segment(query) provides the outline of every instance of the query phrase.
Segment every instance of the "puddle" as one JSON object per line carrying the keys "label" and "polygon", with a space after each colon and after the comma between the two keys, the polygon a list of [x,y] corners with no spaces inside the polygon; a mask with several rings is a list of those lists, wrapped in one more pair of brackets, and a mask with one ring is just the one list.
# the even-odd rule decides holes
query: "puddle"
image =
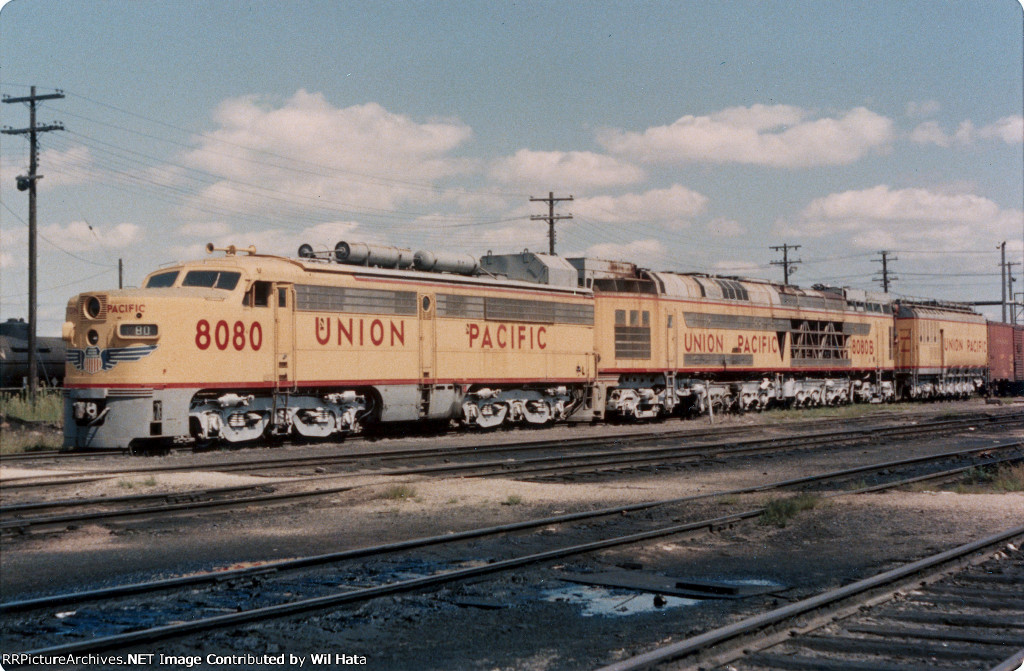
{"label": "puddle", "polygon": [[[666,610],[675,608],[692,606],[700,604],[701,600],[669,596],[659,596],[649,593],[640,593],[574,584],[545,590],[542,599],[549,602],[560,602],[583,606],[581,613],[584,617],[599,616],[626,616]],[[655,605],[656,597],[660,605]]]}

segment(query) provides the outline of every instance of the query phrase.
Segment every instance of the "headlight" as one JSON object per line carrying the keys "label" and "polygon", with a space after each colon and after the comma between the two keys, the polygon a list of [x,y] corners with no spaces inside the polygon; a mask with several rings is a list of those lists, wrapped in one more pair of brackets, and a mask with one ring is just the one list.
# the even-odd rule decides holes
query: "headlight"
{"label": "headlight", "polygon": [[87,336],[88,343],[91,345],[96,345],[99,341],[99,333],[93,329],[88,331]]}
{"label": "headlight", "polygon": [[102,310],[102,305],[100,301],[97,297],[93,296],[87,299],[85,305],[85,315],[91,319],[98,319]]}

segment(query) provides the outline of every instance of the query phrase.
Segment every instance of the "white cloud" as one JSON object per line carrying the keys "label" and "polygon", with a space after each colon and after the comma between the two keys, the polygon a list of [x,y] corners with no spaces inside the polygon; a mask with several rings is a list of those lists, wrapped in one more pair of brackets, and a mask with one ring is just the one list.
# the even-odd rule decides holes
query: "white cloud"
{"label": "white cloud", "polygon": [[433,202],[440,196],[433,186],[439,179],[476,170],[472,163],[450,155],[473,136],[470,128],[457,121],[416,121],[372,103],[342,108],[333,107],[322,95],[301,90],[277,107],[252,96],[227,100],[213,114],[219,129],[197,138],[200,147],[184,156],[183,162],[221,178],[198,197],[199,206],[225,207],[240,213],[259,211],[299,213],[315,209],[351,212],[390,210],[405,202]]}
{"label": "white cloud", "polygon": [[945,133],[937,122],[933,121],[926,121],[914,128],[909,137],[911,141],[920,144],[934,144],[943,147],[947,147],[951,145],[951,140]]}
{"label": "white cloud", "polygon": [[963,120],[954,132],[948,136],[936,121],[928,121],[921,124],[914,129],[909,136],[912,141],[921,144],[935,144],[942,147],[949,147],[955,144],[963,146],[969,145],[981,140],[1000,140],[1008,144],[1017,144],[1024,143],[1024,116],[1008,116],[978,129],[971,120]]}
{"label": "white cloud", "polygon": [[746,233],[745,227],[733,220],[719,217],[708,222],[705,227],[708,233],[716,237],[731,238],[742,236]]}
{"label": "white cloud", "polygon": [[1024,116],[1008,116],[1000,119],[994,123],[981,128],[978,132],[978,136],[984,139],[999,139],[1008,144],[1019,144],[1024,143]]}
{"label": "white cloud", "polygon": [[643,267],[656,267],[660,264],[664,264],[669,257],[668,250],[660,240],[654,239],[641,239],[624,244],[616,243],[604,243],[593,245],[586,249],[583,255],[591,258],[633,262]]}
{"label": "white cloud", "polygon": [[665,189],[655,189],[640,193],[617,196],[601,196],[577,199],[572,205],[574,214],[581,218],[610,224],[639,223],[654,224],[671,230],[689,227],[689,219],[703,211],[708,201],[706,196],[680,185],[674,185]]}
{"label": "white cloud", "polygon": [[670,125],[650,128],[641,133],[613,129],[600,132],[597,140],[611,152],[647,162],[682,162],[737,163],[792,168],[852,163],[871,151],[884,149],[893,139],[893,121],[859,106],[840,117],[811,118],[811,112],[796,107],[755,105],[749,108],[735,107],[707,116],[685,116]]}
{"label": "white cloud", "polygon": [[489,171],[490,178],[502,183],[519,185],[524,188],[562,189],[576,191],[594,187],[617,186],[636,183],[644,178],[644,172],[638,167],[609,156],[588,152],[534,151],[522,149],[512,156],[494,161]]}
{"label": "white cloud", "polygon": [[926,100],[928,101],[910,102],[907,104],[906,111],[907,116],[914,118],[925,118],[933,116],[941,110],[941,106],[939,102],[934,100]]}
{"label": "white cloud", "polygon": [[124,249],[139,243],[143,237],[143,232],[140,227],[132,223],[122,223],[111,226],[91,225],[84,221],[76,221],[64,226],[56,224],[40,227],[41,235],[61,246],[76,251],[89,251],[102,248],[107,249]]}
{"label": "white cloud", "polygon": [[197,236],[205,239],[226,236],[232,231],[231,226],[223,222],[191,222],[183,225],[177,229],[177,234],[185,236]]}
{"label": "white cloud", "polygon": [[804,208],[797,221],[777,225],[778,231],[812,238],[846,234],[853,246],[865,249],[897,248],[961,250],[983,248],[1005,239],[1018,240],[1024,227],[1024,211],[1000,208],[993,200],[971,193],[950,193],[920,188],[892,189],[884,184],[867,189],[831,194],[813,201]]}

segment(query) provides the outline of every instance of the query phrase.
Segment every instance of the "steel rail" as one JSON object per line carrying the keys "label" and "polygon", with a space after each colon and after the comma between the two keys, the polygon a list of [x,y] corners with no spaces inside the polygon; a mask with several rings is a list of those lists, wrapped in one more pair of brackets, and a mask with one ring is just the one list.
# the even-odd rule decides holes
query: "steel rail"
{"label": "steel rail", "polygon": [[[321,456],[213,464],[153,467],[145,469],[132,469],[55,481],[43,481],[46,475],[4,479],[2,485],[5,490],[33,487],[60,486],[93,482],[114,477],[195,470],[199,466],[217,472],[251,471],[268,470],[281,466],[281,462],[292,462],[287,465],[321,465],[333,462],[357,462],[362,459],[383,461],[382,456],[393,458],[427,455],[447,458],[489,452],[514,452],[550,448],[565,449],[580,445],[620,444],[630,442],[647,442],[674,438],[676,432],[655,432],[636,435],[629,439],[622,436],[590,437],[562,440],[532,441],[493,446],[471,446],[437,451],[437,448],[413,448],[403,451],[376,453],[358,453],[353,455]],[[904,426],[888,425],[845,430],[840,432],[850,436],[861,435],[873,436],[881,432],[902,430],[914,432],[949,429],[982,421],[997,425],[1024,420],[1024,414],[987,415],[979,419],[975,417],[961,418]],[[804,437],[813,438],[829,436],[835,437],[837,432],[807,432],[790,437],[749,439],[745,441],[706,443],[683,447],[653,448],[663,450],[679,450],[697,453],[702,448],[713,448],[770,445],[782,450],[786,441],[794,441]],[[412,475],[498,467],[508,461],[490,461],[464,465],[452,465],[411,467],[379,473],[385,475]],[[606,451],[602,455],[611,456],[624,453],[619,451]],[[632,454],[641,454],[644,450],[628,450]],[[260,465],[264,468],[247,468]],[[553,458],[560,462],[564,458]]]}
{"label": "steel rail", "polygon": [[[287,457],[218,463],[155,466],[143,468],[133,468],[113,472],[102,477],[187,471],[203,467],[220,472],[255,471],[308,465],[312,466],[373,460],[387,461],[396,459],[429,458],[447,458],[466,454],[547,449],[568,449],[582,445],[589,446],[628,443],[640,443],[688,437],[711,436],[717,437],[723,433],[744,433],[752,427],[728,427],[698,432],[688,429],[573,438],[510,442],[505,444],[486,444],[449,448],[410,448],[398,450],[347,453],[342,455],[318,455],[302,457]],[[1010,411],[1003,413],[967,413],[962,417],[926,421],[912,425],[901,424],[902,428],[920,427],[951,428],[959,425],[977,423],[1000,424],[1024,419],[1024,414]],[[4,488],[73,484],[91,481],[78,479],[41,482],[47,475],[5,478]],[[896,425],[883,425],[848,429],[843,430],[851,434],[876,432]],[[800,424],[813,426],[821,422],[817,420],[801,420]],[[756,438],[739,443],[772,441],[770,438]],[[856,423],[876,420],[875,415],[857,419]],[[82,472],[74,475],[96,478],[89,472]],[[800,435],[815,436],[822,432],[807,432]],[[724,443],[707,443],[713,445]]]}
{"label": "steel rail", "polygon": [[[181,587],[230,581],[255,575],[289,571],[313,566],[455,542],[557,524],[645,510],[703,499],[784,489],[809,482],[827,480],[863,472],[866,466],[811,476],[807,476],[767,484],[656,501],[567,514],[477,529],[307,557],[266,563],[253,567],[173,578],[72,593],[61,594],[0,604],[0,613],[9,613],[140,594]],[[742,512],[597,542],[554,551],[573,554],[631,542],[703,529],[714,530],[760,515],[766,508],[762,507]],[[842,496],[870,492],[926,480],[947,479],[979,465],[971,465],[829,495]],[[875,470],[887,470],[901,462],[886,462],[873,465]],[[989,461],[987,465],[1019,460],[1019,456]],[[499,563],[489,564],[499,570],[520,565]],[[450,572],[443,575],[457,575]]]}
{"label": "steel rail", "polygon": [[[561,456],[526,459],[515,462],[499,461],[399,469],[375,473],[387,477],[486,470],[484,474],[471,474],[472,477],[572,470],[582,467],[607,466],[632,466],[653,461],[664,463],[667,457],[702,459],[708,458],[706,446],[675,447],[623,452],[603,452],[578,455],[568,459]],[[307,492],[267,494],[250,497],[187,502],[117,510],[7,519],[0,521],[0,532],[9,533],[16,531],[25,533],[29,528],[124,517],[239,505],[260,502],[272,502],[332,494],[348,490],[353,487],[342,487]],[[911,458],[903,463],[914,463],[979,452],[1018,447],[1020,443],[1012,442],[995,446],[991,445],[948,453]],[[736,456],[764,450],[763,441],[757,441],[757,447],[744,444],[715,452],[716,456]],[[805,448],[805,436],[769,441],[771,452],[792,449],[792,444]],[[107,505],[106,501],[93,499],[83,503],[67,502],[66,507],[80,507],[88,505]],[[121,497],[115,502],[150,500],[156,495],[142,495],[138,498]],[[813,442],[817,444],[827,442],[834,434],[816,434]],[[901,435],[902,431],[898,426],[883,435],[890,437]],[[351,475],[321,476],[315,479],[335,479]],[[190,498],[187,491],[174,498]],[[2,513],[18,512],[14,510],[0,509]],[[852,437],[844,432],[844,441]],[[273,483],[259,483],[264,487]],[[201,489],[197,494],[209,492]]]}
{"label": "steel rail", "polygon": [[[708,520],[682,524],[540,552],[483,565],[442,572],[438,574],[370,587],[355,589],[323,596],[257,608],[245,611],[106,636],[90,640],[68,643],[29,651],[23,654],[32,656],[94,652],[143,643],[257,621],[278,618],[404,592],[414,591],[584,553],[663,537],[706,528],[712,529],[761,515],[764,507]],[[1005,539],[1024,532],[1024,525],[998,536]],[[835,591],[848,592],[852,585]],[[922,560],[910,566],[921,565],[929,560]],[[948,551],[937,556],[949,555],[956,551]],[[859,492],[851,491],[839,495],[855,494]],[[898,486],[904,483],[900,482],[889,486]]]}
{"label": "steel rail", "polygon": [[785,623],[796,618],[820,611],[824,608],[833,608],[850,599],[873,594],[875,590],[896,584],[922,573],[1008,541],[1024,534],[1024,525],[1019,525],[989,536],[821,594],[712,630],[600,668],[596,671],[636,671],[699,654],[711,648]]}
{"label": "steel rail", "polygon": [[1021,668],[1024,668],[1024,648],[1022,648],[1005,660],[996,666],[988,670],[990,671],[1020,671]]}

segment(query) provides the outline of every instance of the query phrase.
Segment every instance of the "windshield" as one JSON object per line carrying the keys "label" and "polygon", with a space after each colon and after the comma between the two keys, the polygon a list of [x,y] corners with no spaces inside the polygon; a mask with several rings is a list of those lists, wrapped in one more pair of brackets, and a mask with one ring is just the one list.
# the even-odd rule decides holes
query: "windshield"
{"label": "windshield", "polygon": [[150,277],[145,286],[147,288],[164,288],[173,286],[179,274],[179,271],[172,271],[154,275]]}
{"label": "windshield", "polygon": [[240,273],[217,270],[195,270],[187,273],[182,283],[182,287],[202,287],[232,290],[236,287],[240,277]]}

